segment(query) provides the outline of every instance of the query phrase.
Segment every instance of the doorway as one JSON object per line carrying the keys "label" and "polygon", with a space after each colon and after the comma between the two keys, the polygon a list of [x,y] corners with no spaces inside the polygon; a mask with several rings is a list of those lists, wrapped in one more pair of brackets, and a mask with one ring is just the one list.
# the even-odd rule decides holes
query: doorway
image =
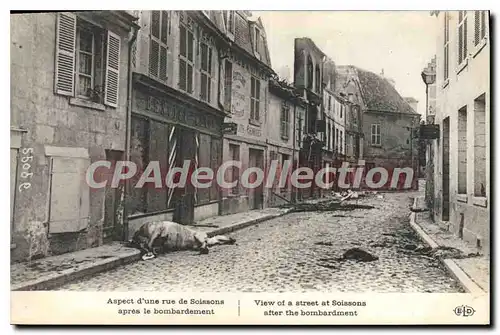
{"label": "doorway", "polygon": [[[264,201],[263,182],[257,187],[249,190],[249,205],[250,209],[262,209]],[[249,148],[249,167],[255,167],[259,168],[263,170],[264,164],[264,151],[259,149],[255,149]],[[250,182],[254,181],[252,179],[256,177],[254,173],[252,173],[252,177]]]}
{"label": "doorway", "polygon": [[[105,189],[105,213],[103,228],[103,242],[108,243],[112,241],[116,241],[123,240],[123,235],[124,233],[121,228],[122,224],[123,213],[120,209],[120,203],[122,199],[123,187],[123,183],[120,183],[118,188],[111,187],[111,178],[109,178]],[[113,171],[117,161],[123,161],[123,151],[110,150],[106,150],[106,160],[111,163],[111,169],[109,169],[110,173]]]}
{"label": "doorway", "polygon": [[[173,191],[173,200],[174,206],[173,221],[182,224],[190,225],[194,223],[194,212],[195,202],[194,198],[195,190],[191,182],[186,182],[184,187],[175,188]],[[178,154],[176,156],[175,166],[182,167],[185,160],[191,161],[191,170],[194,166],[194,163],[198,153],[199,144],[197,135],[194,130],[186,129],[188,128],[176,127],[177,137],[176,146]]]}
{"label": "doorway", "polygon": [[450,178],[450,124],[449,116],[443,120],[443,147],[442,164],[443,168],[442,179],[443,198],[442,213],[442,221],[449,221],[450,211],[450,192],[449,188]]}

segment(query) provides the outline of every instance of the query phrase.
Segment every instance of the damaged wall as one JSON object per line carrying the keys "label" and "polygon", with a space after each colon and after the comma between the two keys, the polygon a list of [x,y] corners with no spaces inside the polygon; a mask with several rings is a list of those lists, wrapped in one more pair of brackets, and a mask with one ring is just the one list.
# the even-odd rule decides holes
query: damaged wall
{"label": "damaged wall", "polygon": [[[123,151],[125,147],[125,120],[127,100],[127,82],[128,32],[113,24],[101,22],[103,29],[122,35],[119,59],[118,106],[114,108],[92,101],[55,94],[54,90],[57,13],[11,15],[11,130],[11,139],[18,138],[20,143],[15,155],[17,167],[11,237],[11,260],[16,261],[73,251],[102,244],[102,229],[104,217],[104,189],[90,190],[85,181],[86,166],[95,161],[106,159],[106,149]],[[64,217],[80,204],[76,217]],[[58,218],[57,223],[50,218]]]}

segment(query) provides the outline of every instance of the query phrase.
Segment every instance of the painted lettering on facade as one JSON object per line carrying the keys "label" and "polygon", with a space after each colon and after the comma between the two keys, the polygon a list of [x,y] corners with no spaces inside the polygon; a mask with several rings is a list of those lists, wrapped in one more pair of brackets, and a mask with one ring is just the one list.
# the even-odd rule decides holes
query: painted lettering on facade
{"label": "painted lettering on facade", "polygon": [[247,82],[242,73],[234,70],[233,77],[233,89],[232,102],[232,113],[234,117],[240,118],[244,117],[245,111],[246,100],[248,95],[246,85]]}
{"label": "painted lettering on facade", "polygon": [[259,137],[261,137],[262,133],[260,128],[253,127],[249,125],[247,127],[247,133],[252,136]]}

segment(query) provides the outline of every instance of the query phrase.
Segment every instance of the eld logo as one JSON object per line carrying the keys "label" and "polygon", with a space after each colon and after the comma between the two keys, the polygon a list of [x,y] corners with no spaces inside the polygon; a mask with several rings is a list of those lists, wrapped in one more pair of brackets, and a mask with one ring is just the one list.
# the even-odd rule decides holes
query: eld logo
{"label": "eld logo", "polygon": [[458,306],[454,309],[454,313],[458,316],[468,317],[473,315],[475,312],[475,311],[472,307],[465,305],[461,305],[463,306]]}

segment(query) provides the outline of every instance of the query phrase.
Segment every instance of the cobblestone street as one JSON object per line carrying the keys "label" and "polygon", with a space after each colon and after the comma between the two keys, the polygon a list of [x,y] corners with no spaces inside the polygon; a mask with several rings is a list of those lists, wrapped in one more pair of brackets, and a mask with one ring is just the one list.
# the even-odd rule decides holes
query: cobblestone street
{"label": "cobblestone street", "polygon": [[[410,228],[408,215],[412,192],[365,197],[350,202],[375,206],[375,209],[359,209],[348,211],[292,213],[230,234],[237,240],[236,245],[218,246],[211,249],[208,255],[200,255],[196,252],[174,252],[149,261],[141,261],[63,286],[59,290],[145,291],[226,292],[309,292],[313,291],[330,292],[428,292],[443,293],[462,292],[461,288],[440,266],[438,260],[412,251],[414,246],[421,243]],[[359,247],[379,257],[375,262],[358,262],[353,260],[339,261],[344,251],[354,247]]]}

